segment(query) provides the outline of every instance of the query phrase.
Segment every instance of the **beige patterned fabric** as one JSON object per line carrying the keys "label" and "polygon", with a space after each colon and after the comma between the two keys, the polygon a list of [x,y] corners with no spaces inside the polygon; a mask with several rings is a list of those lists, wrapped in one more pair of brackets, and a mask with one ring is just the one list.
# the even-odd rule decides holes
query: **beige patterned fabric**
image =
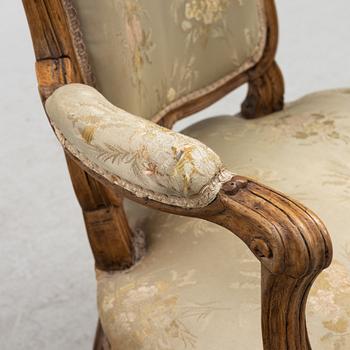
{"label": "beige patterned fabric", "polygon": [[[128,203],[128,208],[133,228],[142,225],[148,236],[148,253],[138,264],[128,271],[110,274],[98,272],[98,302],[101,321],[114,349],[143,350],[189,350],[262,349],[260,322],[260,271],[258,262],[245,245],[226,229],[198,219],[186,218],[149,210],[141,210],[139,206]],[[185,133],[200,140],[216,151],[229,169],[234,169],[240,174],[255,178],[264,183],[288,194],[311,208],[325,221],[334,242],[334,259],[331,267],[323,272],[312,289],[307,306],[308,325],[313,349],[322,350],[350,350],[350,107],[350,89],[321,92],[307,96],[287,106],[284,111],[256,120],[245,120],[239,117],[225,116],[203,121],[187,129]]]}
{"label": "beige patterned fabric", "polygon": [[160,119],[169,109],[216,89],[230,79],[255,65],[262,55],[266,37],[266,25],[263,0],[98,0],[73,0],[81,23],[82,30],[99,91],[112,103],[129,112],[156,121]]}
{"label": "beige patterned fabric", "polygon": [[152,122],[128,113],[112,105],[95,89],[86,85],[78,84],[69,84],[59,88],[47,99],[45,107],[57,135],[64,146],[85,164],[106,178],[139,196],[154,199],[161,202],[186,207],[202,207],[211,202],[221,188],[222,182],[228,181],[233,175],[224,169],[220,159],[215,153],[203,144],[196,140],[162,127]]}

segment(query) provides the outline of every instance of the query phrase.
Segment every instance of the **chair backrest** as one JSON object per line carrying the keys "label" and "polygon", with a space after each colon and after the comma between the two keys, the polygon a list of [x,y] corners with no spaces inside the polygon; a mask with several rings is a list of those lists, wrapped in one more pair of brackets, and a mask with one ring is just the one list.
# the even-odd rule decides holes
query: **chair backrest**
{"label": "chair backrest", "polygon": [[262,56],[266,38],[266,24],[263,0],[98,0],[73,0],[79,17],[84,38],[99,90],[113,103],[130,112],[146,118],[158,119],[168,109],[191,99],[195,95],[201,95],[216,88],[234,76],[256,64]]}
{"label": "chair backrest", "polygon": [[[39,12],[38,19],[29,19],[34,41],[38,34],[36,21],[47,21],[45,14],[39,15],[43,7],[54,24],[47,27],[48,32],[60,21],[60,10],[65,14],[67,30],[71,37],[76,57],[74,64],[78,64],[85,77],[90,74],[88,60],[95,79],[96,86],[108,100],[119,107],[137,115],[160,122],[165,118],[170,118],[172,122],[162,123],[167,125],[212,103],[233,89],[253,78],[273,62],[277,40],[277,23],[273,0],[65,0],[23,0],[28,14]],[[58,26],[59,32],[56,40],[61,46],[63,21]],[[91,82],[92,78],[87,78],[84,82]],[[61,54],[60,59],[70,55]],[[46,33],[40,33],[45,37]]]}

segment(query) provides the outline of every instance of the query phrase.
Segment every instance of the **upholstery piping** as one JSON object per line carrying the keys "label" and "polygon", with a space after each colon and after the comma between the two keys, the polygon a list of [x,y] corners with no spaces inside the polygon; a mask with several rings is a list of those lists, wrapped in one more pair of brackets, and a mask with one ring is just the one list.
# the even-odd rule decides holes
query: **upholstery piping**
{"label": "upholstery piping", "polygon": [[127,190],[140,198],[146,198],[170,205],[186,208],[199,208],[207,206],[211,202],[213,201],[224,183],[230,180],[234,175],[232,172],[224,168],[221,168],[208,184],[203,187],[197,194],[190,197],[179,197],[171,195],[168,195],[143,188],[128,181],[102,168],[87,158],[84,154],[79,151],[67,140],[59,129],[53,125],[52,125],[58,139],[64,148],[69,151],[72,155],[80,160],[86,166],[112,183]]}

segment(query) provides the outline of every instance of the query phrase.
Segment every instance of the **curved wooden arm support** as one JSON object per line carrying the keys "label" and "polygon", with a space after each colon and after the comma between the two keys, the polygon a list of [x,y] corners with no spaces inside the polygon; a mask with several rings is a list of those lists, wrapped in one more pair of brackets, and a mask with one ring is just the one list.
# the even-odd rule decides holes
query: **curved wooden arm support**
{"label": "curved wooden arm support", "polygon": [[[262,325],[264,349],[273,350],[302,350],[311,349],[307,334],[305,315],[306,302],[309,290],[317,275],[330,264],[332,256],[332,245],[328,232],[317,216],[304,207],[281,194],[249,180],[237,177],[224,186],[218,198],[226,209],[211,220],[229,229],[242,239],[261,262],[262,268]],[[236,189],[230,192],[229,188]]]}
{"label": "curved wooden arm support", "polygon": [[246,178],[236,176],[224,185],[217,199],[225,209],[210,220],[227,228],[243,240],[261,262],[264,267],[273,274],[282,274],[294,278],[301,278],[314,271],[319,271],[329,265],[331,254],[331,242],[327,230],[317,216],[300,204],[275,191]]}
{"label": "curved wooden arm support", "polygon": [[307,296],[312,284],[319,273],[330,264],[332,257],[332,243],[326,228],[317,216],[302,205],[271,189],[244,177],[236,176],[223,185],[215,200],[205,208],[189,209],[167,205],[144,198],[137,197],[125,190],[110,183],[105,179],[84,166],[78,159],[74,160],[100,182],[104,183],[113,192],[126,197],[134,201],[152,208],[179,215],[201,218],[215,223],[227,228],[242,240],[259,260],[262,266],[262,323],[264,350],[300,350],[311,349],[308,339],[305,318],[305,311]]}

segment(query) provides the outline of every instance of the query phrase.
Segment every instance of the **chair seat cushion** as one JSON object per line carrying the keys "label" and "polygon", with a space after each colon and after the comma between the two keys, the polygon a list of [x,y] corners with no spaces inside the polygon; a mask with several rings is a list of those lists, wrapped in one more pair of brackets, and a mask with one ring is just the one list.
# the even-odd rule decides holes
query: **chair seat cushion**
{"label": "chair seat cushion", "polygon": [[[98,271],[98,303],[101,322],[113,349],[144,350],[167,350],[196,349],[202,350],[227,349],[262,349],[260,318],[260,265],[245,245],[231,233],[225,229],[199,219],[186,218],[149,210],[142,210],[138,205],[127,203],[134,227],[141,224],[148,236],[148,250],[146,256],[131,269],[123,272],[107,273]],[[239,117],[225,116],[209,119],[191,126],[185,133],[203,142],[217,152],[227,167],[236,173],[254,178],[287,194],[300,201],[318,214],[326,224],[332,237],[334,246],[334,259],[330,267],[322,273],[311,290],[307,308],[307,318],[311,343],[314,349],[350,349],[350,126],[350,90],[343,89],[312,94],[286,106],[284,111],[254,120],[245,120]]]}

